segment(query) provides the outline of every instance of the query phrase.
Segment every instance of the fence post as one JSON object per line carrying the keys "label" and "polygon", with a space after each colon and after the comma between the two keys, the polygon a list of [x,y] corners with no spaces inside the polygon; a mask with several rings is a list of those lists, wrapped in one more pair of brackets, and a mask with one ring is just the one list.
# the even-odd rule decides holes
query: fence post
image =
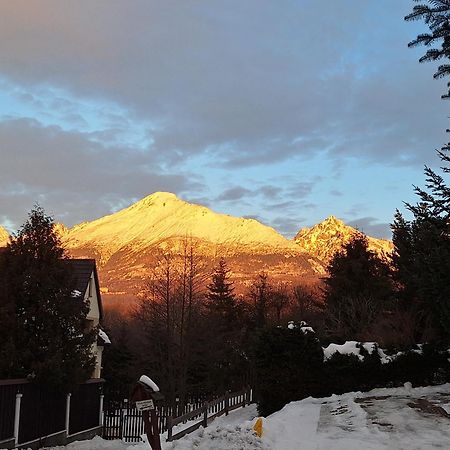
{"label": "fence post", "polygon": [[66,436],[70,435],[69,434],[70,414],[71,394],[72,393],[68,393],[66,397],[66,401],[65,420],[65,426]]}
{"label": "fence post", "polygon": [[208,423],[208,402],[205,402],[204,406],[203,419],[203,426],[206,427],[207,427]]}
{"label": "fence post", "polygon": [[104,398],[104,394],[100,394],[100,398],[99,415],[99,426],[103,426],[103,416]]}
{"label": "fence post", "polygon": [[19,432],[20,415],[21,403],[21,399],[23,395],[24,394],[18,393],[16,395],[15,406],[14,427],[14,436],[15,446],[19,445],[18,444]]}
{"label": "fence post", "polygon": [[225,394],[225,415],[228,415],[229,413],[229,394],[228,390]]}
{"label": "fence post", "polygon": [[172,430],[173,426],[172,424],[173,418],[171,414],[167,419],[167,432],[168,432],[167,436],[167,440],[169,443],[172,439]]}

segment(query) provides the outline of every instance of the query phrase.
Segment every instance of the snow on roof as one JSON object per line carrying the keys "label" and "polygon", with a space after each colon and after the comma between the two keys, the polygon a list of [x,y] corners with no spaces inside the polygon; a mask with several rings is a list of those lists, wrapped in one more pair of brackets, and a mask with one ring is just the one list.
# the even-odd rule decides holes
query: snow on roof
{"label": "snow on roof", "polygon": [[142,375],[139,380],[139,382],[140,382],[151,388],[155,392],[159,392],[160,389],[159,388],[154,381],[147,376],[146,375]]}
{"label": "snow on roof", "polygon": [[103,330],[99,329],[98,336],[103,340],[105,344],[111,344],[111,342],[107,334]]}

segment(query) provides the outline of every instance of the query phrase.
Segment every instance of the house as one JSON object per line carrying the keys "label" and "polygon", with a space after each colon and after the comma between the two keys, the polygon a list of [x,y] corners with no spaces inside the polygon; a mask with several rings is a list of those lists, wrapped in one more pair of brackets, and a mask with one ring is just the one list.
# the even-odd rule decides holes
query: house
{"label": "house", "polygon": [[[73,286],[72,295],[83,296],[84,300],[89,303],[90,308],[86,320],[86,329],[89,330],[100,325],[103,315],[102,303],[96,263],[95,259],[68,259],[67,261],[73,274]],[[99,328],[99,333],[97,341],[93,345],[92,351],[96,358],[96,364],[92,378],[100,378],[102,366],[102,354],[104,346],[110,343],[109,339],[105,332]]]}

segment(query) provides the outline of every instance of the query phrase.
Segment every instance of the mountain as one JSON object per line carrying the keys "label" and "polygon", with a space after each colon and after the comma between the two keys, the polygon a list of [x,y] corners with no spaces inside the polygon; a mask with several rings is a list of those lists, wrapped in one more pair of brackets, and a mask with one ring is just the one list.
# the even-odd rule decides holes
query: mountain
{"label": "mountain", "polygon": [[9,233],[4,228],[0,226],[0,247],[5,246],[9,239]]}
{"label": "mountain", "polygon": [[86,247],[94,249],[99,254],[102,263],[106,263],[111,256],[125,248],[135,251],[140,251],[169,240],[192,239],[212,244],[221,248],[225,248],[228,254],[238,252],[267,253],[274,250],[298,251],[296,246],[273,229],[252,219],[244,219],[216,213],[203,206],[187,203],[173,194],[164,192],[157,192],[118,212],[90,222],[80,224],[69,230],[62,229],[61,237],[67,249]]}
{"label": "mountain", "polygon": [[100,270],[101,283],[107,296],[124,297],[138,294],[143,288],[147,277],[158,256],[158,249],[170,249],[176,252],[181,251],[186,240],[194,245],[196,253],[202,256],[209,271],[219,256],[224,256],[236,282],[238,291],[244,291],[256,273],[264,270],[275,280],[296,282],[300,279],[311,281],[324,272],[323,266],[320,261],[312,257],[293,241],[285,238],[270,227],[264,225],[253,219],[244,219],[216,213],[206,207],[185,202],[171,193],[157,192],[118,212],[93,221],[80,224],[68,230],[59,224],[57,228],[64,246],[73,257],[93,257],[97,259]]}
{"label": "mountain", "polygon": [[[151,268],[155,266],[161,250],[181,253],[186,243],[193,245],[196,254],[201,257],[206,271],[210,271],[220,256],[225,257],[238,293],[245,293],[258,272],[265,271],[274,283],[281,281],[293,284],[317,282],[325,273],[327,263],[333,254],[358,231],[332,216],[313,227],[301,229],[293,240],[287,239],[271,228],[251,219],[239,218],[217,213],[203,206],[185,202],[172,193],[157,192],[114,214],[68,228],[61,224],[56,224],[55,229],[70,256],[77,258],[96,258],[105,304],[126,304],[134,299],[143,290]],[[393,247],[391,242],[368,237],[369,246],[380,254],[387,252]],[[9,237],[5,230],[0,228],[0,245]]]}
{"label": "mountain", "polygon": [[[331,259],[335,252],[341,249],[344,244],[348,243],[355,234],[362,234],[361,232],[352,227],[347,225],[342,221],[333,216],[330,216],[322,222],[310,228],[304,228],[299,231],[294,240],[301,248],[322,261],[326,263]],[[369,249],[373,251],[380,256],[388,255],[392,250],[393,246],[391,241],[373,238],[368,236]]]}

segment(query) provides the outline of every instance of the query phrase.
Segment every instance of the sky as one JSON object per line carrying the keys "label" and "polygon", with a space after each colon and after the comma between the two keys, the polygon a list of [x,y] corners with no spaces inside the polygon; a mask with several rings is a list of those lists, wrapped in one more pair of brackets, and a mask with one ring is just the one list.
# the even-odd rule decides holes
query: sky
{"label": "sky", "polygon": [[156,191],[169,191],[188,201],[205,205],[217,212],[256,219],[289,237],[333,214],[370,235],[388,238],[395,208],[403,209],[403,202],[416,202],[412,185],[424,185],[423,165],[440,166],[435,151],[447,141],[448,103],[440,99],[447,80],[433,80],[434,66],[417,62],[425,49],[407,49],[407,43],[426,28],[422,24],[403,21],[415,3],[411,0],[221,0],[94,0],[17,0],[0,2],[0,225],[15,232],[37,202],[57,221],[69,226],[114,212]]}

